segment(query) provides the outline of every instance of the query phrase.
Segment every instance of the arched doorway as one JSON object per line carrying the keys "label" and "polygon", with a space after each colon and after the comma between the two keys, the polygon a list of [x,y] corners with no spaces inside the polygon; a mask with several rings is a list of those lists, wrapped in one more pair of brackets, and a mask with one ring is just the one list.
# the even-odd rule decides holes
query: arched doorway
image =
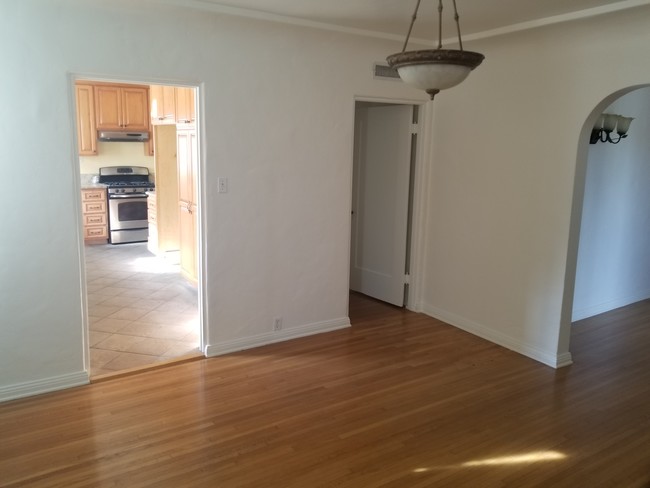
{"label": "arched doorway", "polygon": [[[563,303],[558,349],[558,355],[568,355],[572,322],[647,298],[650,294],[650,273],[646,284],[640,277],[643,263],[633,262],[639,255],[634,242],[639,235],[639,204],[650,206],[650,196],[639,201],[639,194],[650,194],[650,165],[643,165],[638,157],[638,153],[650,154],[650,144],[647,140],[645,127],[650,128],[650,85],[637,85],[618,90],[602,100],[587,117],[581,131],[577,157]],[[589,138],[593,125],[602,113],[622,113],[635,118],[628,138],[617,145],[602,143],[590,145]],[[641,177],[638,172],[648,170],[648,178]],[[643,192],[637,192],[639,184],[646,185]],[[644,252],[648,262],[650,267],[650,252]],[[650,232],[647,239],[650,246]]]}

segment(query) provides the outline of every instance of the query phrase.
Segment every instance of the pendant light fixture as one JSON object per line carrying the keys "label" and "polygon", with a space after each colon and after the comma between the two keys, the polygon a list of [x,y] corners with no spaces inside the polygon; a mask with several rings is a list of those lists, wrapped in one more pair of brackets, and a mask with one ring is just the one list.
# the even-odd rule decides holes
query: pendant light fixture
{"label": "pendant light fixture", "polygon": [[458,37],[459,49],[442,49],[442,13],[443,9],[442,0],[438,0],[438,45],[437,49],[406,51],[408,43],[421,1],[417,0],[416,6],[403,47],[402,52],[390,55],[386,58],[389,66],[397,70],[401,79],[406,83],[415,87],[426,91],[432,99],[441,90],[453,87],[460,83],[469,75],[470,71],[477,67],[484,59],[484,55],[476,52],[463,50],[456,0],[453,0],[454,14]]}

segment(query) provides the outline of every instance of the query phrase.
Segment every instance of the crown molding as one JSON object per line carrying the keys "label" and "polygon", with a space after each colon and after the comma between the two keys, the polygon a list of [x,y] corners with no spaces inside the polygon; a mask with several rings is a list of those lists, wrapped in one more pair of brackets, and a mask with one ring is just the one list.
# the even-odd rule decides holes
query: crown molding
{"label": "crown molding", "polygon": [[[534,20],[520,23],[467,35],[463,34],[463,41],[469,41],[482,39],[519,32],[536,28],[578,20],[594,17],[637,7],[650,5],[650,0],[624,0],[619,2],[607,5],[554,16]],[[456,39],[449,39],[448,42],[452,42]]]}
{"label": "crown molding", "polygon": [[[393,34],[384,32],[348,27],[289,16],[260,11],[252,9],[223,5],[210,0],[157,0],[158,3],[185,8],[189,7],[194,9],[216,13],[287,24],[372,38],[403,42],[404,35]],[[470,34],[463,34],[463,40],[470,41],[482,39],[514,33],[541,27],[603,15],[642,6],[650,5],[650,0],[623,0],[615,3],[569,13],[552,16]],[[432,45],[434,39],[411,38],[410,42],[421,45]],[[456,37],[443,40],[443,44],[453,44],[457,41]]]}
{"label": "crown molding", "polygon": [[[312,21],[305,19],[244,8],[223,5],[209,0],[157,0],[157,3],[180,7],[188,7],[210,12],[254,19],[294,25],[304,27],[337,32],[366,37],[402,42],[404,41],[404,35],[393,34],[384,32],[348,27],[322,22]],[[432,40],[417,38],[411,38],[412,43],[429,45]]]}

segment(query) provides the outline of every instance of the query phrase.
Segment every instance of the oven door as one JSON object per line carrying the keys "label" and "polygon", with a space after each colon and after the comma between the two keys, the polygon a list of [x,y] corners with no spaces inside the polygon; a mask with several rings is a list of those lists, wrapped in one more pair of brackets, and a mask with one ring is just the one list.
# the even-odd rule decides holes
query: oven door
{"label": "oven door", "polygon": [[131,195],[110,195],[108,199],[109,228],[110,232],[111,243],[139,242],[147,240],[148,234],[148,224],[147,197],[145,194]]}

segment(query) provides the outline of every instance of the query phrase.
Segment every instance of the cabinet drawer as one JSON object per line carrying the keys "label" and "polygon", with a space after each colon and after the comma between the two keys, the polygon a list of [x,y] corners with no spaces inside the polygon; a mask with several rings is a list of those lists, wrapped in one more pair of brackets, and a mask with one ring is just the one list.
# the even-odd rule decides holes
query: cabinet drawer
{"label": "cabinet drawer", "polygon": [[102,200],[103,201],[92,201],[83,203],[83,214],[90,213],[106,213],[106,202]]}
{"label": "cabinet drawer", "polygon": [[100,189],[96,190],[82,190],[82,197],[83,201],[94,201],[105,200],[106,196],[104,190]]}
{"label": "cabinet drawer", "polygon": [[108,237],[107,230],[106,226],[99,226],[95,227],[84,227],[84,239],[106,238]]}
{"label": "cabinet drawer", "polygon": [[84,226],[95,226],[102,225],[100,226],[106,225],[106,215],[103,213],[99,213],[95,214],[90,214],[84,215]]}

